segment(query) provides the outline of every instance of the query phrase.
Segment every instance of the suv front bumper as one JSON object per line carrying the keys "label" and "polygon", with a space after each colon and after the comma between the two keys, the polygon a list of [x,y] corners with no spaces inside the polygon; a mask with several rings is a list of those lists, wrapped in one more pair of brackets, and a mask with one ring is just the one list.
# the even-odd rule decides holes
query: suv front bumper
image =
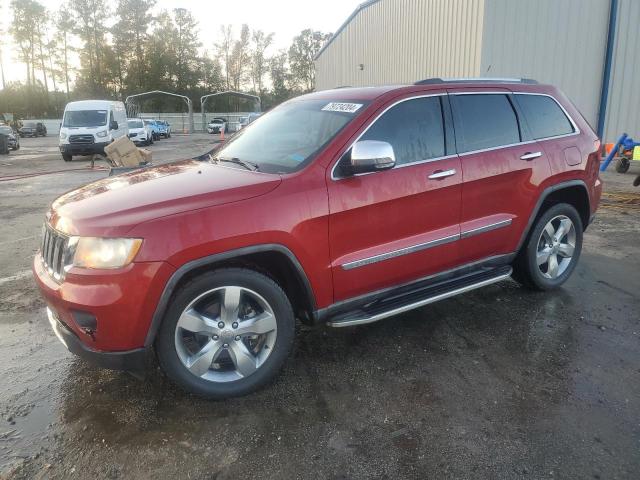
{"label": "suv front bumper", "polygon": [[105,142],[103,143],[81,144],[67,144],[59,145],[60,152],[63,154],[76,155],[85,155],[100,154],[104,154],[104,148],[110,143]]}
{"label": "suv front bumper", "polygon": [[73,331],[57,317],[57,314],[47,307],[47,314],[50,325],[55,334],[64,346],[72,353],[77,355],[95,365],[102,368],[139,372],[144,371],[147,363],[147,359],[148,349],[144,347],[127,351],[109,352],[105,352],[94,350],[85,345]]}
{"label": "suv front bumper", "polygon": [[108,271],[88,270],[78,273],[71,269],[62,283],[56,282],[49,274],[43,264],[42,257],[39,251],[34,258],[33,267],[34,277],[47,306],[47,313],[51,327],[67,349],[99,366],[106,368],[133,371],[143,368],[148,347],[145,342],[152,317],[165,285],[175,268],[164,262],[153,262],[133,263],[121,269]]}

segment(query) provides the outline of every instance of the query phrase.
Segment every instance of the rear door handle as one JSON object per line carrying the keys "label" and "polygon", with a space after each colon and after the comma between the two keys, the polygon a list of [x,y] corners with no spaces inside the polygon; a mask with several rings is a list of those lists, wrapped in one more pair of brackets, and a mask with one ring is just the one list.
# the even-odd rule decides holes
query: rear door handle
{"label": "rear door handle", "polygon": [[455,169],[451,169],[449,170],[436,170],[436,171],[427,177],[430,179],[443,179],[447,177],[452,176],[456,174],[456,170]]}
{"label": "rear door handle", "polygon": [[542,156],[542,153],[540,152],[528,152],[520,156],[520,159],[523,160],[529,161]]}

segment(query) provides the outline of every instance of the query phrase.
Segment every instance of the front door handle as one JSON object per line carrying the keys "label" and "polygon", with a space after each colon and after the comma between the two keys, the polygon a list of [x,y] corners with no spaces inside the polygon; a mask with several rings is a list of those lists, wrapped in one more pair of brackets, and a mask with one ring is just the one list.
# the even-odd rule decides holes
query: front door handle
{"label": "front door handle", "polygon": [[542,156],[542,153],[540,152],[527,152],[519,157],[521,158],[519,159],[529,161]]}
{"label": "front door handle", "polygon": [[447,177],[452,176],[456,174],[456,170],[455,169],[451,169],[449,170],[436,170],[436,171],[427,177],[430,179],[443,179]]}

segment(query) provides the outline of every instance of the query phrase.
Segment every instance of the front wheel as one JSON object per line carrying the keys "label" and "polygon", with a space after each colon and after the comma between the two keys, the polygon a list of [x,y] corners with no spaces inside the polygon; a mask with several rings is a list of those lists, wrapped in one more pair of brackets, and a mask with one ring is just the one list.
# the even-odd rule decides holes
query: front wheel
{"label": "front wheel", "polygon": [[155,344],[160,365],[170,379],[187,391],[211,399],[219,399],[248,394],[264,385],[275,377],[290,352],[293,343],[295,326],[294,314],[289,300],[279,285],[269,278],[252,270],[229,268],[203,274],[183,286],[174,297],[162,323]]}
{"label": "front wheel", "polygon": [[579,214],[573,206],[565,203],[554,205],[540,216],[534,225],[527,241],[520,252],[514,264],[514,270],[513,277],[522,284],[537,290],[549,290],[559,287],[569,278],[577,264],[581,252],[583,237],[583,225]]}
{"label": "front wheel", "polygon": [[72,160],[72,155],[63,153],[62,156],[63,160],[66,162],[71,162]]}

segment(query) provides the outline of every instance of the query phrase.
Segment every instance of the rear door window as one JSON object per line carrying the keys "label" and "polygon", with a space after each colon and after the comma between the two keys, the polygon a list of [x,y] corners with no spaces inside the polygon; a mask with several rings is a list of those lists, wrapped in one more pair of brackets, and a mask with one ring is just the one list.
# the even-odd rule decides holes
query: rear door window
{"label": "rear door window", "polygon": [[445,137],[441,97],[434,96],[411,99],[404,101],[392,107],[373,123],[369,129],[363,134],[360,140],[375,140],[388,142],[393,146],[397,165],[407,164],[445,156]]}
{"label": "rear door window", "polygon": [[451,96],[453,107],[456,139],[458,151],[460,153],[493,148],[515,144],[521,142],[520,131],[517,116],[507,94],[455,94]]}
{"label": "rear door window", "polygon": [[515,97],[533,137],[535,140],[570,134],[574,132],[574,128],[571,122],[556,101],[552,98],[548,96],[524,94],[516,94]]}

